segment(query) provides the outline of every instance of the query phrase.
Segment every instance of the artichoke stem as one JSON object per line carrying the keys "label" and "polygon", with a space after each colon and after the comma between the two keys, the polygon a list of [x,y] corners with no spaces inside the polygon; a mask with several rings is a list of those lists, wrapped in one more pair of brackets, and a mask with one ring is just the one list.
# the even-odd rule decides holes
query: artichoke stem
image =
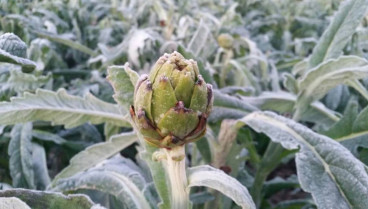
{"label": "artichoke stem", "polygon": [[188,183],[186,174],[185,161],[185,146],[180,146],[172,148],[172,150],[164,149],[166,153],[167,157],[167,164],[166,169],[169,177],[171,188],[171,203],[172,209],[187,209],[190,207],[189,192],[187,192],[187,187]]}

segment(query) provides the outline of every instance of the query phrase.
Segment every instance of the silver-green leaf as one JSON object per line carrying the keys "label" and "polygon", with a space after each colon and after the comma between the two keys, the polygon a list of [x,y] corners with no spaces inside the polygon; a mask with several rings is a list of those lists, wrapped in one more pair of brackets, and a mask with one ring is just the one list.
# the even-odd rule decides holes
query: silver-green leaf
{"label": "silver-green leaf", "polygon": [[127,209],[134,208],[150,208],[149,204],[145,198],[143,192],[144,189],[147,185],[145,180],[141,174],[141,170],[130,160],[118,155],[102,162],[97,166],[86,171],[72,176],[71,177],[58,180],[51,190],[56,191],[65,192],[80,189],[91,189],[115,196]]}
{"label": "silver-green leaf", "polygon": [[116,102],[122,106],[125,107],[129,107],[129,105],[133,104],[134,90],[137,81],[139,77],[138,73],[130,69],[128,65],[127,64],[123,66],[110,66],[107,71],[108,71],[108,74],[107,78],[110,82],[113,87],[115,92],[113,96]]}
{"label": "silver-green leaf", "polygon": [[28,123],[24,124],[18,124],[14,126],[11,132],[11,139],[9,143],[8,152],[10,157],[9,164],[10,174],[12,178],[13,184],[14,187],[35,188],[33,164],[32,155],[32,141],[31,143],[32,135],[32,123]]}
{"label": "silver-green leaf", "polygon": [[37,189],[42,190],[46,189],[50,182],[50,178],[48,172],[46,156],[46,153],[44,147],[36,143],[32,143],[32,148],[33,152],[32,154],[33,168],[35,180],[35,185]]}
{"label": "silver-green leaf", "polygon": [[14,197],[0,197],[0,208],[3,209],[31,209],[28,205],[18,198]]}
{"label": "silver-green leaf", "polygon": [[51,79],[51,74],[50,74],[46,76],[36,76],[32,74],[26,73],[16,70],[10,70],[10,75],[7,81],[3,86],[2,88],[5,89],[9,89],[13,90],[17,92],[32,91],[43,86],[48,83]]}
{"label": "silver-green leaf", "polygon": [[35,94],[25,93],[23,97],[13,97],[10,102],[0,102],[0,124],[8,125],[13,124],[38,120],[51,121],[53,125],[63,125],[67,128],[75,127],[83,124],[87,122],[94,124],[98,124],[106,122],[112,123],[119,126],[130,126],[130,122],[127,122],[127,117],[120,113],[117,105],[111,104],[98,99],[91,94],[87,94],[85,98],[71,95],[68,94],[65,89],[61,89],[56,92],[46,90],[38,89]]}
{"label": "silver-green leaf", "polygon": [[130,209],[150,209],[149,203],[147,201],[144,197],[143,193],[139,189],[130,179],[125,176],[115,172],[109,171],[100,171],[92,170],[79,175],[75,176],[65,179],[60,180],[57,184],[52,190],[55,191],[70,191],[80,189],[92,189],[101,191],[115,196],[121,201]]}
{"label": "silver-green leaf", "polygon": [[88,196],[80,194],[76,194],[64,195],[61,193],[45,191],[30,190],[22,189],[11,189],[7,190],[0,191],[0,197],[17,197],[28,205],[33,209],[43,209],[47,208],[58,209],[64,208],[77,209],[91,209],[95,208],[101,209],[105,209],[104,207],[94,204]]}
{"label": "silver-green leaf", "polygon": [[255,209],[256,207],[248,191],[245,186],[244,186],[232,177],[226,174],[222,170],[217,169],[210,166],[204,165],[190,168],[188,178],[189,183],[188,188],[195,186],[205,186],[216,190],[222,193],[232,199],[236,204],[240,206],[244,209]]}
{"label": "silver-green leaf", "polygon": [[27,52],[27,45],[17,36],[12,33],[6,33],[0,36],[0,62],[3,62],[15,64],[22,66],[25,69],[31,71],[36,67],[36,63],[26,58]]}
{"label": "silver-green leaf", "polygon": [[239,126],[246,124],[258,132],[263,132],[275,142],[281,143],[282,146],[287,149],[300,149],[296,156],[296,161],[298,177],[302,187],[306,191],[311,193],[316,203],[319,208],[350,209],[350,208],[359,209],[365,209],[368,204],[368,175],[365,169],[365,165],[357,159],[345,148],[337,142],[325,136],[316,133],[304,126],[290,119],[282,117],[270,112],[254,112],[239,120]]}
{"label": "silver-green leaf", "polygon": [[368,76],[368,63],[365,59],[355,56],[343,56],[337,59],[327,60],[308,72],[300,79],[299,84],[299,92],[295,116],[297,118],[307,110],[309,104],[323,97],[328,91],[337,86],[341,84],[351,84],[357,80],[355,79],[361,79]]}
{"label": "silver-green leaf", "polygon": [[53,185],[58,179],[71,177],[77,173],[82,172],[100,163],[106,159],[114,155],[125,148],[138,140],[136,135],[133,131],[128,133],[124,133],[117,135],[112,136],[107,142],[99,143],[91,146],[74,156],[70,161],[70,165],[65,168],[53,179]]}
{"label": "silver-green leaf", "polygon": [[309,66],[314,67],[326,60],[333,58],[337,58],[341,54],[343,49],[350,39],[350,38],[355,32],[356,28],[364,17],[366,13],[368,6],[368,0],[347,0],[341,4],[339,10],[335,15],[332,21],[328,27],[323,34],[318,43],[314,49],[312,54],[309,60]]}

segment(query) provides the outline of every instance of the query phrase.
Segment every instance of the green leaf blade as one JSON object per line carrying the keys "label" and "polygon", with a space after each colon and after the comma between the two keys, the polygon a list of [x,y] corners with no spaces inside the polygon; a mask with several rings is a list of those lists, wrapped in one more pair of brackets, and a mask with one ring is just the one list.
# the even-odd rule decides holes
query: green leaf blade
{"label": "green leaf blade", "polygon": [[247,189],[234,178],[226,174],[222,171],[218,169],[214,168],[210,166],[199,166],[190,168],[189,172],[188,181],[189,181],[188,188],[195,186],[205,186],[210,188],[215,189],[224,194],[233,200],[236,204],[240,206],[244,209],[255,209],[256,207]]}
{"label": "green leaf blade", "polygon": [[32,123],[27,123],[25,124],[19,124],[14,126],[11,133],[11,140],[8,149],[8,153],[10,157],[9,166],[10,172],[13,182],[13,186],[16,187],[35,188],[34,176],[32,156],[32,141],[31,143],[32,135]]}
{"label": "green leaf blade", "polygon": [[150,208],[149,204],[145,198],[142,190],[147,186],[146,182],[142,175],[137,171],[133,162],[123,158],[120,156],[116,156],[116,157],[106,160],[100,165],[93,168],[85,172],[77,174],[67,178],[61,179],[53,186],[52,191],[66,192],[81,189],[88,189],[97,190],[114,196],[122,202],[127,208],[146,209]]}
{"label": "green leaf blade", "polygon": [[69,95],[64,89],[54,92],[46,90],[38,89],[35,94],[25,93],[24,97],[12,98],[10,102],[0,102],[0,115],[3,115],[0,119],[0,124],[8,125],[13,124],[38,120],[50,121],[55,125],[65,125],[66,128],[70,128],[78,126],[88,122],[95,124],[109,122],[119,126],[130,126],[129,122],[124,119],[124,115],[122,115],[116,105],[110,104],[95,98],[92,94],[88,94],[85,98]]}
{"label": "green leaf blade", "polygon": [[12,208],[21,209],[31,209],[28,205],[18,198],[14,197],[1,197],[0,200],[0,208],[5,209],[14,209]]}
{"label": "green leaf blade", "polygon": [[322,63],[304,75],[299,82],[299,86],[300,90],[296,106],[297,110],[295,114],[297,119],[302,114],[308,109],[308,105],[314,101],[322,98],[328,91],[337,86],[341,84],[349,84],[349,82],[355,82],[356,79],[360,79],[364,78],[368,76],[368,63],[365,59],[355,56],[343,56],[337,59],[328,60]]}
{"label": "green leaf blade", "polygon": [[70,161],[70,165],[60,172],[54,179],[52,183],[54,185],[57,180],[62,178],[66,178],[75,175],[76,173],[84,171],[96,165],[106,159],[112,156],[120,151],[138,140],[136,135],[133,131],[128,133],[124,133],[117,135],[112,136],[108,142],[99,143],[91,146],[74,156]]}
{"label": "green leaf blade", "polygon": [[314,67],[326,60],[333,58],[337,58],[341,53],[342,50],[348,42],[350,38],[353,34],[366,13],[368,6],[368,0],[348,0],[342,3],[338,11],[335,15],[332,21],[320,39],[318,43],[314,49],[309,61],[309,66]]}
{"label": "green leaf blade", "polygon": [[62,193],[39,191],[35,190],[17,189],[10,189],[8,190],[4,190],[0,191],[0,197],[17,197],[28,205],[33,209],[43,209],[47,208],[58,209],[68,208],[89,209],[94,208],[105,209],[102,207],[93,203],[88,196],[80,194],[63,195]]}
{"label": "green leaf blade", "polygon": [[300,149],[296,156],[297,171],[299,180],[304,190],[311,193],[318,207],[323,208],[336,208],[340,209],[351,208],[364,209],[368,203],[367,194],[368,196],[368,176],[364,164],[357,159],[344,147],[335,141],[325,136],[315,133],[309,129],[289,119],[282,117],[270,112],[256,112],[248,115],[239,121],[240,126],[246,124],[258,132],[263,132],[274,141],[282,144],[285,149]]}
{"label": "green leaf blade", "polygon": [[134,93],[134,89],[137,81],[138,81],[139,75],[134,71],[129,68],[128,65],[124,65],[126,66],[110,66],[107,71],[108,73],[107,79],[108,79],[113,87],[115,92],[113,96],[116,102],[120,105],[127,108],[131,105],[133,104]]}

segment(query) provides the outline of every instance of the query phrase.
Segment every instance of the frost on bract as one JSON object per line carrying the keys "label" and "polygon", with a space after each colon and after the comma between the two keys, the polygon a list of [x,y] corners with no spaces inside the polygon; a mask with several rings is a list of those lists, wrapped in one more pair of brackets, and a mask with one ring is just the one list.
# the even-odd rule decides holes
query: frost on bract
{"label": "frost on bract", "polygon": [[199,72],[197,64],[194,60],[186,60],[178,51],[171,54],[166,54],[159,58],[159,59],[153,67],[149,75],[142,75],[136,85],[134,96],[134,106],[131,106],[130,112],[138,130],[144,137],[147,143],[157,147],[166,148],[170,148],[183,145],[196,140],[203,136],[206,130],[206,122],[212,106],[213,101],[212,86],[204,81]]}

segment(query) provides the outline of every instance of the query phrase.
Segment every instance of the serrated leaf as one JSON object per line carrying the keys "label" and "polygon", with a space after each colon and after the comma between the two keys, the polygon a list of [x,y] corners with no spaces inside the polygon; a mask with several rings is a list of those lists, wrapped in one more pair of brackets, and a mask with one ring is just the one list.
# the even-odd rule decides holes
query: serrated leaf
{"label": "serrated leaf", "polygon": [[12,33],[6,33],[0,36],[0,62],[4,62],[9,63],[16,64],[21,66],[28,71],[32,71],[36,66],[36,63],[30,60],[25,58],[26,57],[27,49],[27,45],[17,36]]}
{"label": "serrated leaf", "polygon": [[244,209],[255,209],[256,207],[247,189],[234,178],[226,174],[221,170],[212,167],[210,166],[205,165],[201,166],[194,167],[189,169],[188,180],[189,181],[188,188],[195,186],[205,186],[216,190],[222,193],[232,199],[236,204],[240,206]]}
{"label": "serrated leaf", "polygon": [[55,186],[52,190],[55,191],[69,191],[76,190],[81,188],[98,190],[115,196],[126,205],[126,208],[139,209],[150,209],[149,204],[144,197],[143,193],[139,189],[130,179],[125,176],[115,172],[109,171],[100,171],[93,170],[85,172],[81,175],[77,175],[69,178],[60,180]]}
{"label": "serrated leaf", "polygon": [[19,37],[12,33],[5,33],[0,36],[0,49],[5,51],[15,56],[25,58],[27,55],[27,46]]}
{"label": "serrated leaf", "polygon": [[93,203],[88,196],[84,195],[78,194],[63,195],[62,193],[31,190],[21,189],[11,189],[9,190],[0,191],[0,197],[16,197],[23,201],[33,209],[46,209],[44,208],[61,209],[67,208],[74,209],[91,209],[94,207],[101,209],[105,208]]}
{"label": "serrated leaf", "polygon": [[110,82],[113,87],[115,92],[113,96],[116,102],[122,106],[124,107],[128,107],[133,104],[134,93],[134,89],[139,76],[136,72],[130,69],[128,65],[124,65],[126,66],[110,66],[107,70],[108,74],[107,78]]}
{"label": "serrated leaf", "polygon": [[12,55],[7,52],[0,49],[0,62],[4,62],[8,63],[15,64],[22,66],[22,68],[26,69],[26,71],[31,71],[36,68],[36,63],[28,59],[19,57]]}
{"label": "serrated leaf", "polygon": [[296,161],[298,177],[302,188],[306,191],[311,193],[316,203],[319,208],[331,208],[342,209],[351,208],[364,209],[368,203],[367,194],[368,196],[368,176],[364,164],[355,158],[348,150],[338,143],[326,136],[315,133],[306,127],[293,121],[293,120],[282,117],[270,112],[255,112],[239,120],[239,125],[248,125],[258,132],[263,132],[275,142],[281,143],[282,146],[287,149],[300,149],[296,156]]}
{"label": "serrated leaf", "polygon": [[67,178],[72,176],[79,172],[82,172],[100,163],[104,160],[114,155],[125,148],[138,140],[136,135],[133,131],[128,133],[124,133],[117,135],[112,136],[107,142],[99,143],[91,146],[74,156],[70,161],[70,165],[63,169],[54,179],[52,183],[54,185],[57,180],[63,178]]}
{"label": "serrated leaf", "polygon": [[332,21],[328,27],[323,34],[318,43],[314,49],[312,54],[309,60],[309,66],[314,67],[326,60],[333,58],[337,58],[341,54],[342,50],[348,42],[350,38],[355,32],[356,28],[359,24],[365,15],[368,7],[368,0],[345,0],[340,6],[338,11],[335,15]]}
{"label": "serrated leaf", "polygon": [[25,124],[18,124],[14,126],[11,132],[11,139],[9,143],[8,152],[10,157],[9,164],[10,174],[12,178],[14,187],[35,188],[34,175],[32,155],[32,145],[31,141],[32,137],[32,123],[27,123]]}
{"label": "serrated leaf", "polygon": [[51,121],[53,125],[63,125],[67,128],[71,128],[89,122],[93,124],[97,124],[105,122],[109,122],[119,126],[131,126],[124,117],[118,110],[117,106],[100,100],[95,97],[91,94],[87,94],[85,98],[69,95],[64,89],[60,89],[56,92],[46,90],[38,89],[35,94],[25,93],[23,97],[12,97],[10,102],[0,102],[0,115],[3,115],[0,119],[0,124],[8,125],[13,124],[38,120]]}
{"label": "serrated leaf", "polygon": [[143,190],[146,185],[146,183],[142,175],[137,171],[138,167],[131,161],[120,156],[117,156],[111,159],[101,162],[102,165],[97,166],[85,172],[76,174],[68,178],[58,180],[53,187],[51,191],[58,191],[65,192],[80,189],[91,189],[101,191],[101,192],[113,195],[123,203],[127,209],[134,208],[150,208],[149,204],[144,197]]}
{"label": "serrated leaf", "polygon": [[299,87],[300,91],[298,97],[295,116],[297,118],[307,110],[309,104],[323,97],[328,91],[337,86],[341,84],[351,84],[348,82],[353,82],[357,79],[361,79],[368,76],[368,63],[365,59],[355,56],[343,56],[338,59],[329,60],[319,65],[304,75],[299,82]]}
{"label": "serrated leaf", "polygon": [[17,92],[30,91],[35,90],[40,87],[44,85],[48,82],[49,82],[51,78],[51,74],[50,74],[46,76],[36,76],[31,74],[25,73],[15,70],[11,70],[10,72],[10,76],[8,80],[3,86],[2,88],[8,88]]}
{"label": "serrated leaf", "polygon": [[31,209],[28,205],[18,198],[14,197],[0,197],[0,208],[3,209]]}

